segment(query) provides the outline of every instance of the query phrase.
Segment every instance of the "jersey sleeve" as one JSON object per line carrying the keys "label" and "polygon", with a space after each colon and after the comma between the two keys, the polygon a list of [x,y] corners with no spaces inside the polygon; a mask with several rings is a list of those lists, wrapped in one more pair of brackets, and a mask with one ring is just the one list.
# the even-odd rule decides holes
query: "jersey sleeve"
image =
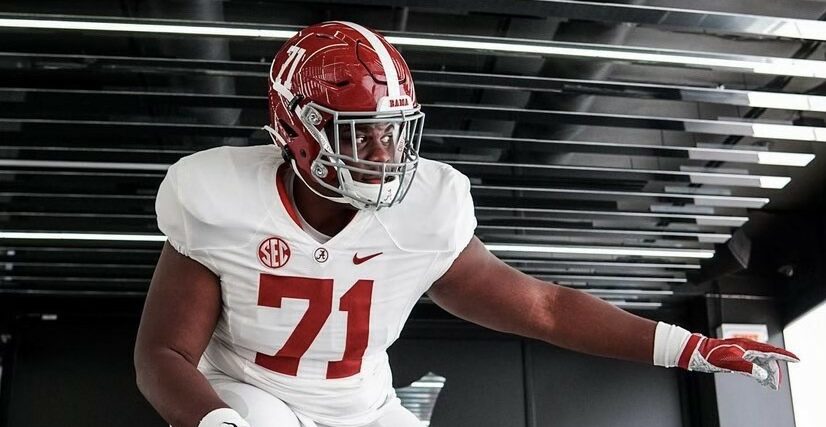
{"label": "jersey sleeve", "polygon": [[430,271],[430,282],[434,282],[444,275],[462,251],[467,247],[474,235],[475,229],[477,225],[473,200],[470,191],[470,182],[466,176],[459,174],[461,176],[456,181],[455,195],[456,199],[456,207],[453,213],[455,219],[452,223],[451,243],[446,250],[438,252]]}
{"label": "jersey sleeve", "polygon": [[217,274],[216,268],[211,261],[207,252],[195,247],[192,238],[193,224],[197,223],[183,200],[180,185],[178,164],[174,164],[168,169],[167,173],[158,190],[155,205],[158,227],[163,234],[167,237],[167,241],[180,253],[200,263],[210,269],[213,273]]}

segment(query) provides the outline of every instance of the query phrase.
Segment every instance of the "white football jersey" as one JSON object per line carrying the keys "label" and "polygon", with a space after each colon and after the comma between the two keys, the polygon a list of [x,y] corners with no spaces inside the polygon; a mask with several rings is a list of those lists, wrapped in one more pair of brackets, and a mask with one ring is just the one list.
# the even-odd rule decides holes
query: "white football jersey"
{"label": "white football jersey", "polygon": [[409,314],[421,295],[446,271],[472,238],[476,223],[468,179],[447,164],[421,159],[415,179],[403,203],[377,211],[359,211],[345,229],[322,244],[302,229],[285,185],[292,171],[275,145],[246,147],[221,147],[189,155],[170,167],[157,195],[156,207],[159,227],[176,250],[205,265],[221,279],[223,310],[204,358],[227,374],[271,392],[300,413],[320,423],[335,426],[367,425],[381,415],[381,408],[394,399],[386,350],[398,337]]}

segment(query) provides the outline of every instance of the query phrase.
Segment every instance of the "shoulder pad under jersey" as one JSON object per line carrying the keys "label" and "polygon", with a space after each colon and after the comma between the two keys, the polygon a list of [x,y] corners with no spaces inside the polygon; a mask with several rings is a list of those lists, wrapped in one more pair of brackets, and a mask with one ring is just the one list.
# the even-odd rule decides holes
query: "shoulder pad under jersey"
{"label": "shoulder pad under jersey", "polygon": [[469,181],[467,177],[449,165],[428,159],[420,159],[416,176],[412,185],[404,200],[396,206],[378,211],[376,215],[396,245],[402,250],[417,252],[457,252],[463,250],[473,235],[476,225],[476,221]]}
{"label": "shoulder pad under jersey", "polygon": [[238,241],[239,236],[250,234],[242,232],[261,223],[268,213],[267,207],[262,205],[262,191],[268,187],[261,183],[262,179],[272,180],[271,190],[275,191],[274,171],[281,160],[277,148],[273,146],[255,146],[251,147],[220,147],[203,151],[184,157],[170,167],[159,189],[156,201],[156,209],[159,228],[182,253],[187,254],[191,251],[230,246],[245,243]]}

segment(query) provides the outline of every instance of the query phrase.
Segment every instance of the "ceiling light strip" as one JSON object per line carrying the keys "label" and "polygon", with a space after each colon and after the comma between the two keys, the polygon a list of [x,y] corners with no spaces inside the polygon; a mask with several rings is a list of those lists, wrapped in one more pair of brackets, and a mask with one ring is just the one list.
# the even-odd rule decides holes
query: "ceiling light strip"
{"label": "ceiling light strip", "polygon": [[705,259],[713,257],[715,250],[692,250],[651,248],[635,247],[598,247],[576,246],[534,245],[508,244],[486,244],[488,249],[495,252],[514,252],[539,253],[590,255],[627,256],[660,257],[689,258],[694,258]]}
{"label": "ceiling light strip", "polygon": [[[533,191],[568,194],[574,194],[583,196],[592,195],[615,195],[621,197],[646,197],[681,200],[692,200],[697,206],[748,208],[753,207],[758,208],[766,204],[768,199],[762,200],[731,196],[698,195],[674,193],[644,193],[632,192],[544,188],[539,189],[520,187],[475,186],[476,189],[492,189],[510,191]],[[66,170],[50,170],[0,169],[0,175],[16,176],[23,175],[40,175],[54,177],[93,177],[119,179],[134,179],[138,178],[157,179],[163,178],[163,174],[147,173],[104,172],[85,170],[80,171]],[[526,211],[560,213],[577,213],[597,215],[610,215],[669,218],[682,218],[706,221],[734,221],[740,226],[743,217],[729,216],[640,212],[622,212],[566,210],[526,208]],[[521,207],[499,207],[489,206],[489,210],[523,211]]]}
{"label": "ceiling light strip", "polygon": [[732,196],[726,196],[695,194],[673,193],[637,192],[627,191],[599,190],[558,188],[548,187],[543,188],[531,187],[509,186],[477,185],[472,185],[472,189],[497,191],[520,192],[556,193],[565,194],[592,195],[609,195],[625,197],[659,198],[668,199],[685,199],[690,200],[700,206],[734,207],[753,208],[760,208],[769,203],[770,198]]}
{"label": "ceiling light strip", "polygon": [[22,167],[45,168],[82,169],[97,169],[120,170],[149,170],[164,171],[168,169],[171,164],[147,163],[113,162],[66,161],[46,160],[0,159],[0,167]]}
{"label": "ceiling light strip", "polygon": [[[548,56],[582,58],[622,61],[637,63],[656,63],[666,65],[680,65],[690,67],[779,75],[820,78],[826,77],[826,65],[821,61],[771,57],[719,54],[663,49],[635,48],[620,46],[572,43],[560,42],[545,42],[530,40],[518,40],[526,43],[512,42],[502,38],[484,38],[492,41],[473,40],[468,37],[457,39],[403,36],[386,36],[389,42],[397,45],[488,52],[522,54],[534,54]],[[481,36],[473,39],[483,39]]]}
{"label": "ceiling light strip", "polygon": [[613,22],[627,22],[648,25],[682,28],[715,32],[745,34],[763,36],[826,41],[826,23],[821,21],[749,14],[731,13],[708,10],[689,9],[655,6],[640,4],[612,4],[600,2],[565,0],[543,0],[538,7],[548,16],[555,16]]}
{"label": "ceiling light strip", "polygon": [[[586,281],[590,280],[597,281],[610,281],[615,282],[620,281],[637,282],[641,283],[645,282],[668,283],[688,283],[687,278],[663,277],[635,276],[610,276],[594,275],[548,274],[541,274],[542,277],[563,281],[578,281],[576,280]],[[531,274],[530,270],[526,270],[526,274]]]}
{"label": "ceiling light strip", "polygon": [[491,136],[459,134],[452,134],[433,132],[424,132],[422,138],[434,138],[477,141],[486,141],[501,144],[522,143],[527,144],[573,146],[571,147],[586,147],[594,150],[586,152],[599,152],[595,149],[613,150],[620,152],[644,152],[648,151],[677,152],[685,152],[688,159],[705,160],[715,160],[742,163],[802,167],[806,166],[815,158],[815,154],[801,153],[743,150],[732,148],[715,148],[676,146],[588,141],[550,140],[527,138],[517,138],[502,136]]}
{"label": "ceiling light strip", "polygon": [[[423,104],[423,108],[433,111],[446,111],[461,117],[486,120],[519,120],[529,123],[542,123],[556,119],[566,123],[626,128],[661,130],[681,130],[685,132],[725,135],[737,135],[761,138],[826,142],[826,127],[819,127],[726,120],[709,120],[648,116],[640,116],[572,111],[534,110],[485,105]],[[260,127],[205,124],[115,121],[11,118],[0,118],[0,124],[6,123],[10,126],[17,126],[29,124],[87,126],[117,126],[206,131],[211,130],[233,132],[229,136],[249,137],[254,133],[259,131]]]}
{"label": "ceiling light strip", "polygon": [[705,222],[710,224],[713,223],[725,224],[725,226],[739,227],[748,221],[748,217],[742,216],[702,215],[665,213],[649,212],[614,211],[575,210],[571,209],[535,208],[510,206],[506,207],[502,206],[490,206],[478,205],[474,207],[478,211],[509,212],[556,214],[590,215],[601,216],[627,216],[649,218],[662,218],[685,219],[696,220],[698,223]]}
{"label": "ceiling light strip", "polygon": [[583,288],[582,290],[589,293],[602,294],[626,295],[641,296],[673,296],[676,292],[669,290],[656,290],[634,289],[622,289],[600,288]]}
{"label": "ceiling light strip", "polygon": [[511,90],[535,92],[545,92],[561,94],[651,99],[674,101],[694,102],[766,108],[826,112],[826,97],[822,96],[801,94],[727,89],[642,83],[643,82],[616,82],[597,80],[584,80],[514,75],[486,74],[458,72],[412,70],[417,85],[424,86],[494,90]]}
{"label": "ceiling light strip", "polygon": [[[508,90],[547,91],[575,94],[615,96],[674,100],[673,96],[679,96],[676,100],[780,109],[826,112],[826,97],[822,96],[790,93],[739,90],[732,89],[668,85],[637,82],[620,82],[512,75],[438,71],[412,70],[418,85],[461,87]],[[185,72],[242,77],[266,77],[266,67],[259,62],[245,61],[222,61],[176,58],[138,57],[91,55],[34,54],[21,52],[0,52],[0,57],[23,58],[33,58],[32,66],[47,67],[51,70],[58,69],[56,61],[72,61],[71,71],[88,67],[103,67],[116,65],[119,72]],[[673,94],[665,99],[659,96],[665,92]]]}
{"label": "ceiling light strip", "polygon": [[[535,245],[491,244],[485,244],[490,251],[537,253],[578,254],[602,255],[672,257],[699,258],[712,258],[714,250],[690,250],[616,247],[599,247]],[[99,233],[26,232],[0,231],[0,239],[58,240],[85,240],[161,242],[167,240],[165,235]]]}
{"label": "ceiling light strip", "polygon": [[630,309],[637,309],[650,310],[657,309],[662,307],[662,303],[658,302],[631,302],[623,300],[605,300],[609,303],[621,308]]}
{"label": "ceiling light strip", "polygon": [[[652,63],[756,73],[821,78],[826,77],[826,66],[822,61],[698,52],[605,45],[599,45],[475,36],[431,35],[412,36],[387,34],[385,39],[396,45],[464,51],[512,54],[531,54],[563,57],[599,59],[648,64]],[[295,34],[294,29],[269,29],[213,25],[182,25],[183,21],[161,20],[150,20],[154,23],[132,23],[114,18],[102,19],[98,17],[62,16],[57,19],[53,16],[39,15],[29,15],[28,18],[0,18],[0,28],[69,30],[182,35],[217,36],[284,40]],[[198,24],[195,20],[187,24]]]}
{"label": "ceiling light strip", "polygon": [[106,241],[130,241],[153,242],[161,242],[166,240],[166,236],[162,235],[136,234],[98,233],[81,233],[59,232],[24,232],[0,231],[0,239],[46,240],[83,240]]}
{"label": "ceiling light strip", "polygon": [[147,33],[210,36],[219,36],[249,38],[286,39],[295,35],[296,30],[275,30],[206,25],[149,24],[143,23],[134,23],[107,21],[90,21],[78,19],[72,16],[66,16],[65,19],[16,19],[0,18],[0,27],[11,28],[34,29],[97,31],[108,32]]}
{"label": "ceiling light strip", "polygon": [[605,261],[582,261],[550,259],[535,259],[513,258],[502,257],[502,260],[508,263],[531,264],[541,264],[558,265],[567,267],[572,266],[589,266],[606,267],[621,268],[625,267],[640,268],[680,269],[701,269],[700,264],[677,264],[655,263],[627,262]]}
{"label": "ceiling light strip", "polygon": [[454,166],[474,166],[504,168],[512,168],[579,171],[599,172],[615,174],[617,173],[658,175],[663,176],[678,176],[689,177],[692,183],[716,184],[721,185],[779,189],[783,188],[791,181],[791,177],[777,176],[768,176],[703,172],[654,170],[648,169],[638,169],[580,166],[516,163],[488,162],[460,160],[444,160],[444,162]]}
{"label": "ceiling light strip", "polygon": [[714,120],[620,114],[554,110],[540,110],[490,105],[466,104],[422,104],[431,111],[443,110],[462,118],[508,120],[519,120],[530,123],[546,123],[550,120],[557,120],[561,122],[580,125],[675,131],[721,135],[737,135],[761,138],[826,142],[826,127],[822,127],[756,122],[748,119],[736,120]]}
{"label": "ceiling light strip", "polygon": [[602,234],[617,234],[631,236],[641,235],[646,236],[660,236],[683,237],[689,237],[703,239],[719,240],[726,241],[731,238],[731,234],[725,233],[702,233],[659,230],[638,230],[632,229],[628,230],[622,229],[580,228],[551,227],[539,226],[505,225],[495,225],[479,224],[476,229],[501,230],[524,230],[565,233]]}
{"label": "ceiling light strip", "polygon": [[[782,188],[792,179],[788,177],[726,174],[702,172],[612,168],[581,166],[527,164],[515,163],[501,163],[455,160],[449,160],[445,162],[454,165],[543,169],[550,170],[561,170],[584,171],[615,173],[635,173],[674,176],[689,176],[692,182],[711,184],[732,185],[775,189]],[[119,170],[142,170],[165,171],[171,165],[158,163],[102,162],[11,159],[0,159],[0,166],[12,167],[54,168],[63,169],[96,169]]]}

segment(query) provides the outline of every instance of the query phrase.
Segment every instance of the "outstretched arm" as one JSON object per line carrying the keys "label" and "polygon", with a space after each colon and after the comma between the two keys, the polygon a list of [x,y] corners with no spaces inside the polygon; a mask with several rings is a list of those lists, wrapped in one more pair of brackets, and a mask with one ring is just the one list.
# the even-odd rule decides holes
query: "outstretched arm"
{"label": "outstretched arm", "polygon": [[589,354],[641,362],[651,363],[656,322],[631,314],[589,294],[533,278],[509,266],[490,253],[475,236],[450,268],[430,289],[429,295],[434,302],[456,316],[492,329],[542,340],[561,347]]}
{"label": "outstretched arm", "polygon": [[747,340],[734,341],[709,339],[700,335],[692,335],[682,328],[652,321],[627,312],[586,293],[533,278],[509,266],[491,254],[475,236],[448,270],[429,290],[430,297],[440,306],[456,316],[492,329],[538,339],[568,349],[595,355],[667,366],[680,366],[686,369],[706,372],[737,371],[753,376],[766,386],[777,388],[780,378],[776,360],[797,361],[794,355],[781,349]]}

